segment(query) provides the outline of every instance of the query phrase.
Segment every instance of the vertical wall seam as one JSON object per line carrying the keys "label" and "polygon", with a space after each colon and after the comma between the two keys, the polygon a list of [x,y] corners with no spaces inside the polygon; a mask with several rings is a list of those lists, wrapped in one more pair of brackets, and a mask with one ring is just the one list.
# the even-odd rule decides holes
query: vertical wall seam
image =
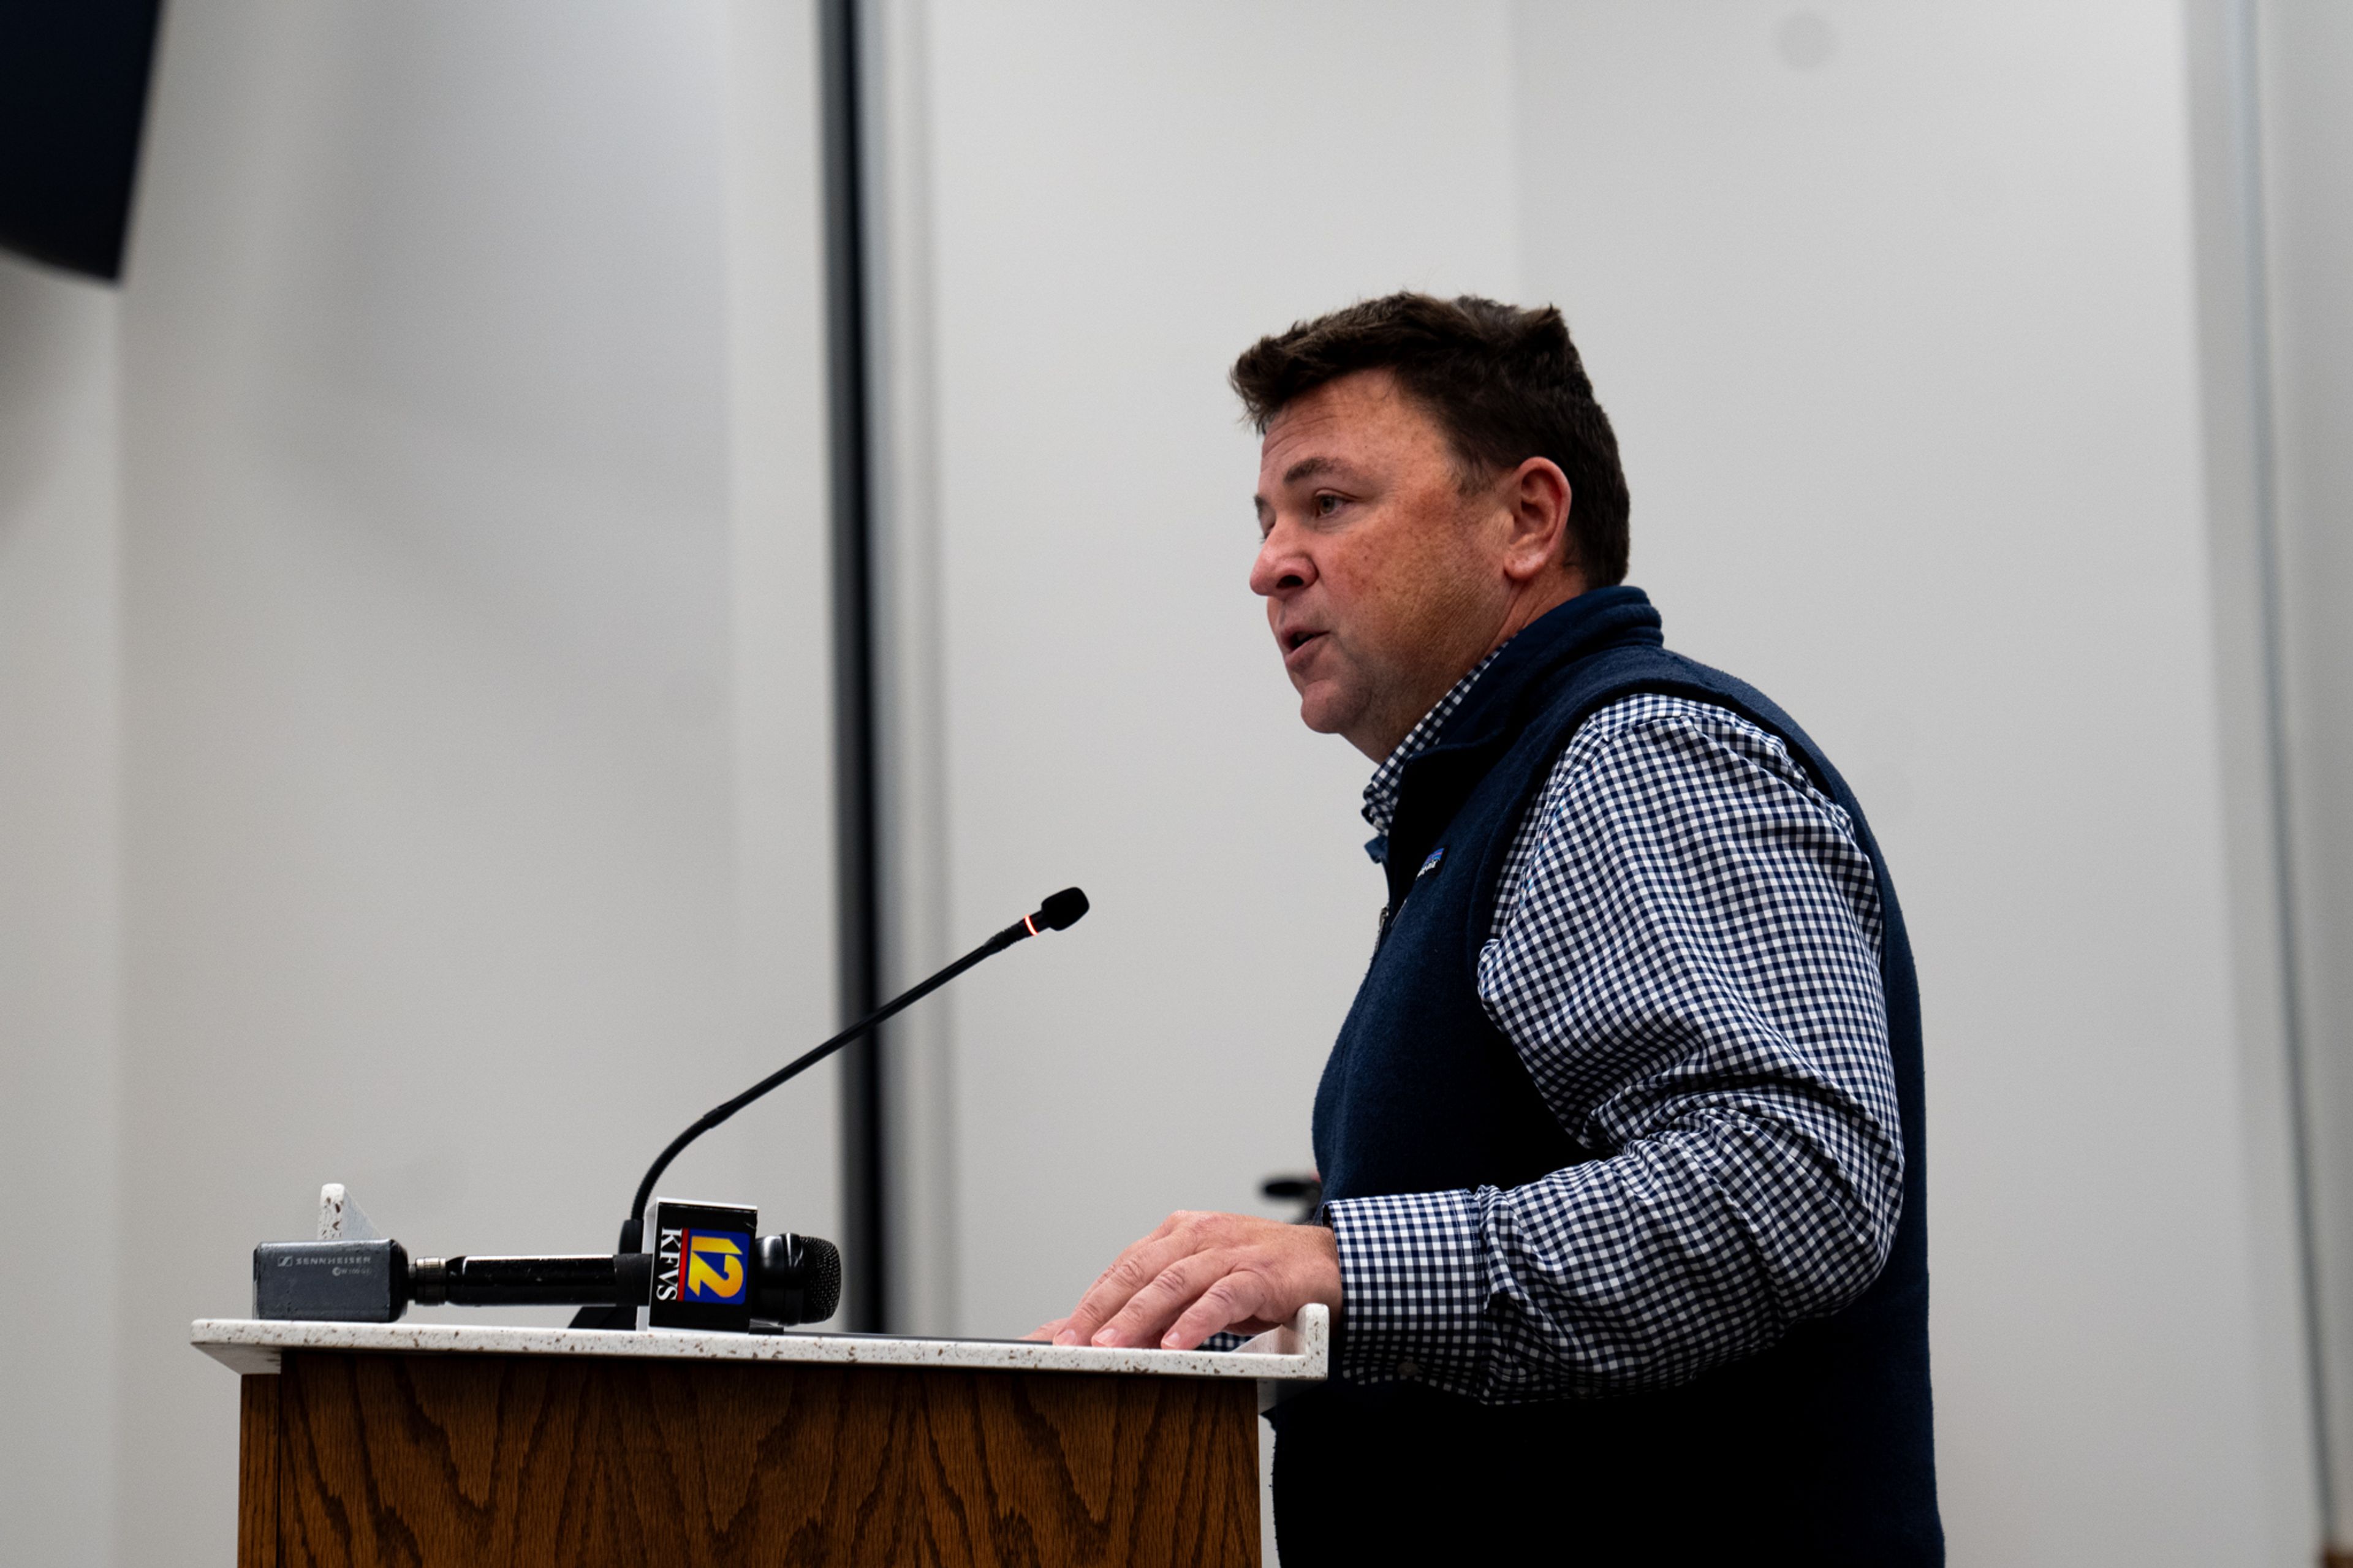
{"label": "vertical wall seam", "polygon": [[[857,6],[853,0],[818,0],[828,340],[828,386],[832,521],[831,540],[840,1005],[845,1021],[864,1016],[881,1002],[872,503],[863,134]],[[842,1083],[844,1254],[849,1328],[881,1332],[891,1318],[881,1065],[884,1035],[879,1031],[845,1050]]]}
{"label": "vertical wall seam", "polygon": [[2251,461],[2257,574],[2260,657],[2279,973],[2301,1293],[2320,1510],[2326,1539],[2332,1545],[2342,1539],[2337,1508],[2318,1245],[2308,1061],[2295,852],[2282,555],[2277,494],[2277,451],[2256,0],[2229,0],[2230,88],[2236,129],[2238,205],[2245,285]]}
{"label": "vertical wall seam", "polygon": [[[858,0],[866,47],[861,50],[873,512],[879,970],[885,989],[946,963],[958,952],[952,943],[939,638],[943,623],[935,476],[925,47],[924,0]],[[949,994],[901,1020],[881,1075],[891,1163],[887,1182],[892,1327],[898,1331],[948,1332],[957,1324],[954,1058],[955,997]]]}

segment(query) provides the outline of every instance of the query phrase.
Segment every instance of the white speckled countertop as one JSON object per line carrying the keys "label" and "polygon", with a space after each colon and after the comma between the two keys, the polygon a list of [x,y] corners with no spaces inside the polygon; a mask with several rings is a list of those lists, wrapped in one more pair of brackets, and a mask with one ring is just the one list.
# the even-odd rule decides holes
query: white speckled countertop
{"label": "white speckled countertop", "polygon": [[1024,1341],[930,1339],[884,1335],[823,1333],[744,1334],[602,1331],[442,1323],[380,1324],[206,1319],[192,1323],[192,1343],[238,1373],[275,1373],[283,1351],[546,1354],[946,1367],[1033,1372],[1060,1371],[1289,1381],[1322,1380],[1329,1374],[1328,1309],[1310,1304],[1290,1326],[1261,1335],[1230,1352],[1066,1347]]}

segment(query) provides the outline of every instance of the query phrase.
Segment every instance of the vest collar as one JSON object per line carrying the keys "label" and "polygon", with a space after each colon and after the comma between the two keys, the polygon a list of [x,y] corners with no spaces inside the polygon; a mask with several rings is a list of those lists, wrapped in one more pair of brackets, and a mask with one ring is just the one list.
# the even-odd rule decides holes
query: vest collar
{"label": "vest collar", "polygon": [[1438,833],[1510,744],[1563,668],[1606,648],[1631,645],[1663,646],[1662,621],[1642,589],[1620,584],[1586,592],[1538,617],[1500,649],[1444,724],[1434,743],[1406,763],[1384,863],[1394,907],[1401,899]]}
{"label": "vest collar", "polygon": [[1641,588],[1620,585],[1586,592],[1540,616],[1503,647],[1424,754],[1485,744],[1515,726],[1526,699],[1557,668],[1607,647],[1630,644],[1663,645],[1662,619]]}

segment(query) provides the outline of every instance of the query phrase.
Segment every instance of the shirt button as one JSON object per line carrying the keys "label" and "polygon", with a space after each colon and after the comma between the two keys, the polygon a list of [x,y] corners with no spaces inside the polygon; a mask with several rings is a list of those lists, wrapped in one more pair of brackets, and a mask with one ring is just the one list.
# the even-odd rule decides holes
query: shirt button
{"label": "shirt button", "polygon": [[1419,1380],[1422,1372],[1416,1361],[1405,1360],[1398,1363],[1397,1371],[1399,1377],[1409,1380]]}

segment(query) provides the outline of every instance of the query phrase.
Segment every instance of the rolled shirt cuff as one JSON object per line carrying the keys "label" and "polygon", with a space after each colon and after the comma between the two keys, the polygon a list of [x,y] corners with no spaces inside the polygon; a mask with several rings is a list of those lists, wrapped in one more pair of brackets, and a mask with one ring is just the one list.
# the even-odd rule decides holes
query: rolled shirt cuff
{"label": "rolled shirt cuff", "polygon": [[1482,1237],[1482,1209],[1476,1190],[1459,1190],[1338,1200],[1325,1204],[1322,1215],[1335,1234],[1340,1260],[1344,1331],[1336,1347],[1336,1376],[1363,1383],[1409,1378],[1469,1394],[1477,1388],[1488,1283]]}

